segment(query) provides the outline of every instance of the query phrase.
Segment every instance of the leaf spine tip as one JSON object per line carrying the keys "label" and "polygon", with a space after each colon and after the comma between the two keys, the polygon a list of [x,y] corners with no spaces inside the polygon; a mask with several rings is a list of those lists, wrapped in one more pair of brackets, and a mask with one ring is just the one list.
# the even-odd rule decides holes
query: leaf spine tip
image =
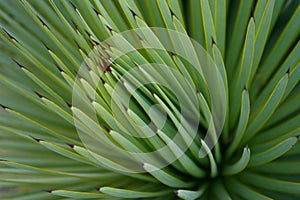
{"label": "leaf spine tip", "polygon": [[213,37],[211,37],[212,43],[212,45],[216,45],[216,43]]}
{"label": "leaf spine tip", "polygon": [[70,109],[72,106],[72,104],[66,101],[67,102],[65,102]]}
{"label": "leaf spine tip", "polygon": [[134,17],[138,15],[131,9],[129,9],[131,13],[133,16]]}
{"label": "leaf spine tip", "polygon": [[172,11],[173,10],[169,8],[172,18],[174,15],[176,17],[175,13]]}
{"label": "leaf spine tip", "polygon": [[44,140],[37,138],[33,136],[30,136],[31,138],[37,142],[40,142]]}
{"label": "leaf spine tip", "polygon": [[75,146],[76,145],[72,144],[68,143],[67,145],[71,148],[73,149]]}
{"label": "leaf spine tip", "polygon": [[70,2],[70,3],[74,10],[77,10],[77,7],[73,4],[75,3]]}
{"label": "leaf spine tip", "polygon": [[14,62],[21,68],[26,69],[26,67],[18,62],[17,60],[13,59],[12,58],[13,62]]}
{"label": "leaf spine tip", "polygon": [[42,43],[48,51],[52,51],[51,50],[48,45],[47,45],[42,41],[41,40]]}
{"label": "leaf spine tip", "polygon": [[10,108],[2,104],[0,104],[0,108],[1,107],[4,109],[10,109]]}
{"label": "leaf spine tip", "polygon": [[9,37],[9,38],[17,41],[15,37],[13,36],[11,35],[13,34],[11,34],[3,28],[2,29]]}
{"label": "leaf spine tip", "polygon": [[102,77],[100,77],[100,79],[103,85],[106,83]]}
{"label": "leaf spine tip", "polygon": [[111,129],[109,127],[105,126],[102,127],[109,133],[111,132]]}
{"label": "leaf spine tip", "polygon": [[94,12],[98,15],[100,15],[100,12],[94,8],[93,7]]}
{"label": "leaf spine tip", "polygon": [[42,24],[44,26],[48,28],[49,29],[48,25],[38,16],[37,17]]}
{"label": "leaf spine tip", "polygon": [[40,98],[47,98],[38,92],[34,91],[35,94]]}
{"label": "leaf spine tip", "polygon": [[110,26],[106,25],[106,27],[109,31],[110,32],[112,33],[113,30]]}
{"label": "leaf spine tip", "polygon": [[254,12],[255,11],[251,10],[250,16],[250,20],[252,17],[254,20]]}

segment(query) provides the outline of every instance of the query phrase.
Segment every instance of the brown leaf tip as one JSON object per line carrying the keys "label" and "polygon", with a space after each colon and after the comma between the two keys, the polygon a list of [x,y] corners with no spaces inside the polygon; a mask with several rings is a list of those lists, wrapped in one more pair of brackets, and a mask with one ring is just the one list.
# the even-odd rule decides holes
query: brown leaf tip
{"label": "brown leaf tip", "polygon": [[10,108],[2,104],[0,104],[0,108],[1,107],[4,109],[10,109]]}
{"label": "brown leaf tip", "polygon": [[44,140],[37,138],[33,136],[30,136],[31,138],[37,142],[40,142]]}
{"label": "brown leaf tip", "polygon": [[42,41],[41,41],[43,45],[44,45],[46,49],[51,51],[51,50],[48,45],[47,45]]}
{"label": "brown leaf tip", "polygon": [[70,109],[72,106],[72,104],[66,101],[67,102],[65,102]]}
{"label": "brown leaf tip", "polygon": [[109,127],[105,126],[102,127],[109,133],[111,132],[111,129]]}
{"label": "brown leaf tip", "polygon": [[71,148],[73,149],[75,145],[73,144],[68,143],[67,145]]}
{"label": "brown leaf tip", "polygon": [[133,10],[129,9],[131,13],[133,16],[134,17],[138,15],[133,11]]}
{"label": "brown leaf tip", "polygon": [[93,7],[94,12],[98,15],[100,15],[100,12],[94,8]]}
{"label": "brown leaf tip", "polygon": [[106,26],[109,31],[110,32],[114,31],[113,30],[111,27],[106,25]]}
{"label": "brown leaf tip", "polygon": [[14,62],[21,68],[27,69],[24,65],[20,64],[17,60],[13,59],[12,58],[13,62]]}
{"label": "brown leaf tip", "polygon": [[16,40],[16,38],[14,36],[4,29],[1,29],[10,37],[8,38]]}
{"label": "brown leaf tip", "polygon": [[34,91],[35,94],[40,98],[45,98],[45,96],[44,96],[38,92]]}
{"label": "brown leaf tip", "polygon": [[42,25],[47,27],[49,29],[48,25],[38,16],[37,16],[39,20],[42,24]]}
{"label": "brown leaf tip", "polygon": [[172,9],[169,9],[172,17],[175,16],[176,16],[174,12],[173,13]]}
{"label": "brown leaf tip", "polygon": [[211,37],[212,43],[212,45],[216,45],[216,43],[213,37]]}

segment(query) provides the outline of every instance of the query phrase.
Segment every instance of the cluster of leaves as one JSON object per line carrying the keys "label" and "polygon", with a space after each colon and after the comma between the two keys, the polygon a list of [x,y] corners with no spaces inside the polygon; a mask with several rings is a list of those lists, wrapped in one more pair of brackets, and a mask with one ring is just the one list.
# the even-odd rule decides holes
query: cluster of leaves
{"label": "cluster of leaves", "polygon": [[[116,199],[130,198],[173,199],[179,197],[185,199],[294,199],[300,197],[300,146],[298,140],[300,132],[300,97],[299,93],[300,67],[300,45],[299,41],[300,25],[300,10],[299,1],[261,0],[238,1],[230,0],[149,0],[120,0],[116,1],[104,0],[27,0],[20,1],[0,1],[0,47],[0,180],[0,199],[96,199],[107,198]],[[102,41],[120,32],[131,29],[153,26],[167,28],[189,35],[202,45],[212,57],[220,70],[225,82],[228,99],[226,120],[224,129],[217,145],[205,158],[199,158],[195,151],[207,145],[197,137],[186,153],[175,162],[160,170],[153,170],[153,166],[146,163],[142,167],[149,173],[137,174],[117,172],[106,166],[118,164],[105,159],[96,160],[92,152],[83,145],[77,133],[72,114],[81,111],[72,105],[72,90],[78,69],[88,54]],[[187,65],[176,55],[163,52],[140,51],[135,54],[126,55],[110,66],[98,89],[96,101],[90,104],[95,108],[100,121],[104,123],[106,127],[96,127],[107,133],[112,141],[126,149],[155,149],[155,145],[140,143],[138,139],[130,141],[110,123],[111,111],[109,104],[111,94],[109,89],[119,80],[118,73],[130,68],[153,61],[172,66],[181,73],[186,73]],[[146,94],[136,97],[135,105],[143,107],[141,99],[160,102],[171,120],[170,126],[175,127],[178,107],[169,100],[173,95],[162,88],[150,89],[145,86],[142,91]],[[207,120],[198,130],[201,137],[210,118],[210,109],[201,108],[200,112]],[[131,110],[131,116],[140,121],[139,116],[149,116],[141,110]],[[160,134],[157,141],[164,144],[171,140],[167,134]],[[197,90],[202,91],[199,85],[200,80],[191,74],[191,78]],[[160,92],[160,96],[146,95],[150,92]],[[88,88],[90,83],[84,82]],[[203,96],[199,95],[199,103]]]}

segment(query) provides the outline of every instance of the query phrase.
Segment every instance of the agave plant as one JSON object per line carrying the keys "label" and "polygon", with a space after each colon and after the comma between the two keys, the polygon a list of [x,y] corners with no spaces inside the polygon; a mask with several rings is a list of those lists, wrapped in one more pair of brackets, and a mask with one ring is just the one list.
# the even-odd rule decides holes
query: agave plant
{"label": "agave plant", "polygon": [[[0,199],[134,199],[295,199],[300,198],[300,147],[299,143],[300,125],[300,97],[299,93],[300,67],[300,11],[299,0],[261,0],[238,1],[230,0],[71,0],[31,0],[9,1],[1,0],[0,5],[0,44],[1,48],[0,99]],[[167,41],[187,52],[203,52],[205,65],[201,69],[217,69],[212,74],[197,72],[197,68],[179,53],[161,49],[148,48],[117,54],[135,43],[164,45]],[[119,46],[103,42],[130,30],[138,30],[128,36],[121,35],[123,43]],[[168,154],[158,153],[155,158],[133,156],[154,151],[167,146]],[[150,27],[158,27],[169,32],[162,38]],[[179,38],[190,37],[185,42],[169,37],[173,30]],[[122,99],[129,97],[128,105],[123,105]],[[219,116],[224,104],[224,120]],[[200,45],[202,50],[191,44],[191,40]],[[140,67],[155,63],[158,67]],[[216,99],[216,114],[212,108]],[[157,85],[148,80],[159,80]],[[189,57],[194,58],[192,53],[185,53]],[[135,83],[139,86],[132,90]],[[185,103],[180,103],[181,96]]]}

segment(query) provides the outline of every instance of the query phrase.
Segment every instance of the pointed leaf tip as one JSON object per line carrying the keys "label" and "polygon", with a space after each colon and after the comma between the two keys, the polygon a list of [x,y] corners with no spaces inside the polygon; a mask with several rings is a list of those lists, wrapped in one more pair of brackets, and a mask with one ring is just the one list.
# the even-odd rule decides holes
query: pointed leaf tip
{"label": "pointed leaf tip", "polygon": [[34,91],[35,94],[40,98],[46,98],[47,100],[47,98],[38,92]]}
{"label": "pointed leaf tip", "polygon": [[28,69],[23,65],[21,64],[16,60],[12,58],[13,62],[14,62],[22,69]]}
{"label": "pointed leaf tip", "polygon": [[133,10],[129,9],[131,13],[133,16],[134,17],[138,15],[133,11]]}
{"label": "pointed leaf tip", "polygon": [[45,48],[49,51],[51,51],[51,50],[48,45],[47,45],[42,41],[41,41]]}
{"label": "pointed leaf tip", "polygon": [[13,36],[7,31],[3,28],[2,29],[9,37],[9,38],[17,41],[15,37]]}
{"label": "pointed leaf tip", "polygon": [[213,37],[211,37],[212,43],[212,45],[216,45],[216,43]]}
{"label": "pointed leaf tip", "polygon": [[48,25],[37,15],[36,15],[39,20],[42,24],[42,25],[47,27],[49,29]]}
{"label": "pointed leaf tip", "polygon": [[1,107],[6,110],[6,109],[10,109],[10,108],[2,104],[0,104],[0,108]]}
{"label": "pointed leaf tip", "polygon": [[71,148],[73,149],[75,146],[74,144],[68,144],[70,143],[66,144]]}
{"label": "pointed leaf tip", "polygon": [[109,133],[111,132],[111,129],[109,127],[105,126],[102,127]]}
{"label": "pointed leaf tip", "polygon": [[37,142],[40,142],[44,140],[37,138],[33,136],[30,136],[31,138]]}

